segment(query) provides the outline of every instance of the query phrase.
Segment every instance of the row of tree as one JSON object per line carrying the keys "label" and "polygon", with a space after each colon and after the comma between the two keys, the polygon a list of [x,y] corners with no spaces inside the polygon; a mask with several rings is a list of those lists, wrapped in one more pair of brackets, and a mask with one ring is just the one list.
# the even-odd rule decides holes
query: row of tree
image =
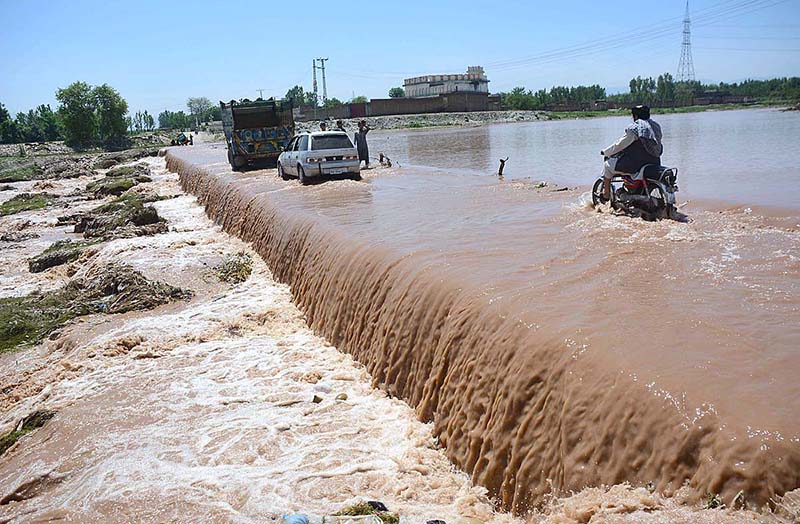
{"label": "row of tree", "polygon": [[56,97],[60,105],[55,113],[48,105],[40,105],[34,110],[18,113],[13,120],[6,109],[0,103],[0,141],[4,143],[14,143],[26,141],[44,141],[64,139],[70,145],[81,147],[96,143],[109,145],[119,141],[127,136],[128,121],[126,117],[128,110],[127,103],[116,90],[107,84],[92,86],[84,82],[77,82],[56,91]]}
{"label": "row of tree", "polygon": [[350,103],[362,103],[370,101],[367,97],[362,95],[354,97],[346,102],[334,97],[329,98],[320,104],[317,96],[312,92],[306,92],[302,86],[296,85],[287,91],[284,100],[290,101],[294,107],[317,107],[330,108],[344,105]]}
{"label": "row of tree", "polygon": [[543,89],[533,92],[523,87],[517,87],[506,93],[500,93],[501,99],[501,105],[505,108],[517,110],[542,110],[563,105],[577,105],[607,98],[605,88],[598,85],[590,86],[577,86],[573,87],[559,86],[553,87],[549,90]]}

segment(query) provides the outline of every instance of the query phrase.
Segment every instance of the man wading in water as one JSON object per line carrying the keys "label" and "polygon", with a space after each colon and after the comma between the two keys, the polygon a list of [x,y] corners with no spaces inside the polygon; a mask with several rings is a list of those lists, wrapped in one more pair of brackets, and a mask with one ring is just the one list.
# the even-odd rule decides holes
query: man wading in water
{"label": "man wading in water", "polygon": [[663,152],[662,137],[662,132],[659,124],[650,118],[650,108],[645,105],[640,105],[631,109],[634,122],[625,128],[625,134],[612,145],[600,152],[605,157],[603,179],[603,199],[608,202],[611,197],[611,180],[615,174],[636,174],[644,165],[651,164],[660,165],[660,157]]}
{"label": "man wading in water", "polygon": [[354,140],[358,152],[359,160],[365,162],[365,167],[369,167],[369,154],[366,136],[370,129],[364,120],[358,122],[358,132],[355,133]]}

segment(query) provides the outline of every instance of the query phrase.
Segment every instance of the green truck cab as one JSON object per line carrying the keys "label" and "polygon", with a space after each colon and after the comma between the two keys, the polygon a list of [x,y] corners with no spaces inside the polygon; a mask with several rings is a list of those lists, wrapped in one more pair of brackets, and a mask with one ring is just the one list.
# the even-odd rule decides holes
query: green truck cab
{"label": "green truck cab", "polygon": [[223,128],[226,140],[228,161],[234,170],[239,170],[250,164],[260,162],[274,164],[282,151],[288,144],[294,134],[294,122],[291,103],[271,98],[267,100],[260,99],[253,101],[245,99],[240,101],[220,102]]}

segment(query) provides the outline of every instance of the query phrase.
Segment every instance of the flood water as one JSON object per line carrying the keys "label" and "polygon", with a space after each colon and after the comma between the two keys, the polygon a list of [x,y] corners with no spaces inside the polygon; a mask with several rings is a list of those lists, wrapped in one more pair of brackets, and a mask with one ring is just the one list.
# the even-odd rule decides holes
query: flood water
{"label": "flood water", "polygon": [[[800,156],[796,145],[800,142],[800,117],[794,112],[766,109],[667,115],[653,115],[664,131],[664,164],[679,169],[680,199],[723,200],[742,204],[800,208],[800,199],[792,189],[800,179]],[[627,116],[578,120],[525,123],[462,128],[413,130],[401,132],[373,132],[371,146],[377,153],[379,149],[400,162],[458,170],[478,175],[496,172],[499,158],[510,157],[504,173],[507,179],[529,178],[571,185],[587,185],[600,174],[602,166],[599,151],[617,140],[630,120]]]}
{"label": "flood water", "polygon": [[[372,133],[371,154],[386,153],[401,165],[364,171],[365,181],[333,181],[303,188],[295,181],[280,181],[272,170],[230,174],[222,146],[172,149],[172,165],[226,228],[253,242],[279,277],[288,282],[314,328],[367,365],[374,376],[432,420],[449,456],[509,508],[522,509],[551,489],[580,489],[589,485],[652,481],[661,489],[672,490],[688,479],[696,489],[731,496],[739,490],[761,502],[800,483],[800,211],[762,214],[734,201],[799,209],[789,186],[798,174],[792,147],[800,133],[800,115],[770,111],[740,111],[658,117],[665,131],[665,163],[679,166],[683,197],[732,201],[731,205],[685,207],[693,221],[650,223],[595,211],[587,203],[586,187],[557,192],[555,184],[589,183],[600,168],[599,150],[615,140],[627,121],[621,118]],[[492,175],[499,157],[510,156],[505,180]]]}

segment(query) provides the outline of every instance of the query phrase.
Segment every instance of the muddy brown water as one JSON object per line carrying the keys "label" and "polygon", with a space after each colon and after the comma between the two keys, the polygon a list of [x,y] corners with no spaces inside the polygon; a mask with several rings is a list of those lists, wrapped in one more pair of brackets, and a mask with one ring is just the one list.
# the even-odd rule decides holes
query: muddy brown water
{"label": "muddy brown water", "polygon": [[[520,132],[513,124],[466,130],[443,129],[376,134],[372,152],[389,151],[403,166],[366,170],[364,182],[334,181],[305,187],[278,179],[273,169],[231,174],[221,145],[170,149],[166,161],[216,221],[254,246],[281,280],[287,282],[313,328],[366,365],[377,382],[415,407],[420,418],[432,423],[450,458],[507,507],[519,512],[542,502],[546,494],[626,481],[652,484],[669,494],[688,481],[698,499],[711,491],[730,501],[740,490],[752,503],[761,504],[800,485],[800,293],[800,211],[761,213],[740,205],[687,206],[692,223],[649,223],[594,211],[586,203],[586,187],[557,192],[519,174],[500,180],[486,174],[488,154],[475,152],[475,136]],[[535,135],[561,123],[572,135],[573,122],[521,125]],[[580,137],[580,142],[606,142],[603,132]],[[422,136],[426,144],[447,142],[448,147],[408,146]]]}

